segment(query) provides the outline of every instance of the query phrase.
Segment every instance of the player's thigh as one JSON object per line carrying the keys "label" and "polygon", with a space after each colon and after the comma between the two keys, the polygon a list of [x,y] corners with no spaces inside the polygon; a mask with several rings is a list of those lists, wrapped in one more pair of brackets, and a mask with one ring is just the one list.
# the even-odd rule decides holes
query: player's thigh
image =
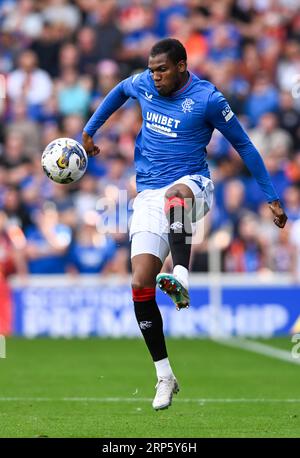
{"label": "player's thigh", "polygon": [[[158,236],[167,238],[164,234],[167,228],[167,222],[164,210],[164,198],[165,188],[154,190],[146,190],[137,195],[134,201],[133,208],[133,213],[130,226],[130,238],[131,240],[136,233],[152,233]],[[146,241],[147,247],[151,248],[157,244],[157,241],[152,241],[151,237],[146,235],[147,239]],[[140,236],[135,243],[136,248],[141,248],[138,243],[143,236]],[[156,254],[151,252],[149,253]]]}
{"label": "player's thigh", "polygon": [[213,182],[209,179],[203,176],[199,175],[188,175],[178,180],[175,184],[183,184],[190,189],[193,195],[193,205],[188,207],[192,208],[190,215],[193,222],[201,220],[210,209],[212,205],[213,199],[213,195],[214,187]]}
{"label": "player's thigh", "polygon": [[156,282],[155,281],[157,275],[160,271],[163,263],[169,252],[169,245],[164,239],[157,234],[149,232],[137,232],[132,237],[131,252],[132,274],[132,283],[134,288],[150,287],[154,287]]}
{"label": "player's thigh", "polygon": [[187,185],[183,183],[177,183],[170,186],[165,193],[165,198],[167,199],[173,197],[178,197],[183,199],[187,201],[187,206],[191,208],[193,204],[194,198],[194,194],[191,188]]}

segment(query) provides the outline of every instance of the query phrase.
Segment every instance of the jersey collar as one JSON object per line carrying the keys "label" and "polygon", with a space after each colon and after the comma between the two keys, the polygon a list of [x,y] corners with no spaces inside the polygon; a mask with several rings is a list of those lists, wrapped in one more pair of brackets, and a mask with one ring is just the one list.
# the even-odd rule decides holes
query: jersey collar
{"label": "jersey collar", "polygon": [[171,94],[171,97],[176,97],[178,95],[182,94],[190,85],[192,81],[192,75],[189,71],[188,73],[189,77],[187,81],[184,86],[175,92]]}

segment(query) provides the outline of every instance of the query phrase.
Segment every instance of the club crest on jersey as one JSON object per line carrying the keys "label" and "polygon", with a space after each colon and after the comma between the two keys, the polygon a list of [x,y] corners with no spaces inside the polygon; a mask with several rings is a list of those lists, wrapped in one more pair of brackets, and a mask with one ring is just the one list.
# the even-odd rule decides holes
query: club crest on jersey
{"label": "club crest on jersey", "polygon": [[184,113],[189,112],[191,112],[193,108],[191,107],[193,106],[195,102],[190,98],[187,98],[183,101],[182,106],[182,110]]}

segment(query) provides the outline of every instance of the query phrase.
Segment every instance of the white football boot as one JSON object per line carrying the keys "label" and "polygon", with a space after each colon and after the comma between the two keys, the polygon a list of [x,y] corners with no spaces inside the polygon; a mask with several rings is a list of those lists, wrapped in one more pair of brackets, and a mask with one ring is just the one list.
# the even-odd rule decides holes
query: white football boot
{"label": "white football boot", "polygon": [[152,405],[155,410],[160,410],[168,408],[171,405],[172,401],[173,394],[177,394],[179,391],[179,386],[176,379],[173,375],[169,377],[160,377],[155,387],[156,389],[156,394],[154,399]]}

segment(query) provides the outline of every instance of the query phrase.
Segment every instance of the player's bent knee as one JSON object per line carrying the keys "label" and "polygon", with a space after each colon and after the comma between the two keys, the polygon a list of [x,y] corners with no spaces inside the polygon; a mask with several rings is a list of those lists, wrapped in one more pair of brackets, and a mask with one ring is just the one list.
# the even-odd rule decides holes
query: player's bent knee
{"label": "player's bent knee", "polygon": [[172,188],[167,190],[165,194],[165,198],[168,199],[175,197],[177,197],[183,199],[184,197],[184,196],[180,189],[174,187]]}
{"label": "player's bent knee", "polygon": [[144,288],[145,286],[144,282],[136,280],[132,282],[131,286],[133,290],[139,290]]}
{"label": "player's bent knee", "polygon": [[132,284],[131,282],[132,289],[138,290],[146,288],[150,288],[155,287],[155,280],[153,281],[147,281],[147,279],[141,278],[135,278],[133,275]]}

